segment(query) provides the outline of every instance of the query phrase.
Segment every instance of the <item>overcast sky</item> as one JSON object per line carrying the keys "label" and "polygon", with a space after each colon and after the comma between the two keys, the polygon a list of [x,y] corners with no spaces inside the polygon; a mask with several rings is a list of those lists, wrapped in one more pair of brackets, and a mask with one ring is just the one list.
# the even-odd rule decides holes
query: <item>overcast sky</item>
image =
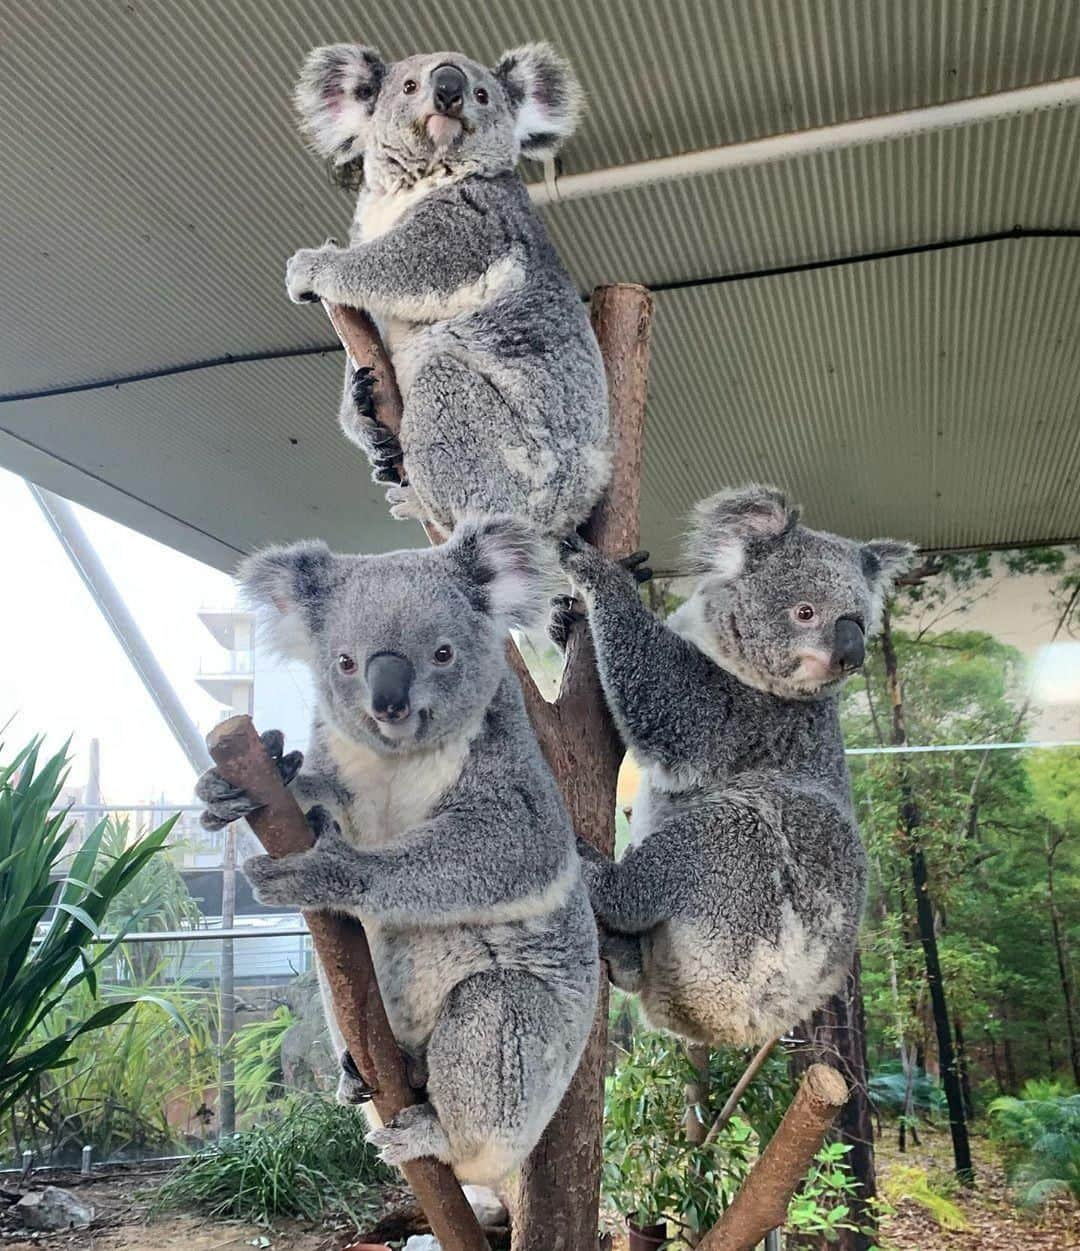
{"label": "overcast sky", "polygon": [[[87,742],[95,736],[101,739],[103,796],[107,802],[132,802],[162,797],[174,802],[192,802],[192,771],[21,479],[0,469],[0,510],[6,540],[4,611],[0,612],[0,725],[15,718],[3,734],[5,757],[34,734],[45,733],[52,748],[73,735],[72,783],[85,783]],[[217,720],[218,705],[194,682],[200,659],[225,656],[195,615],[200,607],[232,605],[234,592],[229,577],[85,509],[77,508],[78,516],[193,720],[205,731]]]}

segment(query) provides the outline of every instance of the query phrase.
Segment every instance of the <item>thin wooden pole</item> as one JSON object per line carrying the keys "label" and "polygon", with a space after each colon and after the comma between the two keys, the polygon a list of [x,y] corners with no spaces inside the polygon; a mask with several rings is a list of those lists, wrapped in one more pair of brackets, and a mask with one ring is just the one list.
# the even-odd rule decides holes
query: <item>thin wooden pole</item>
{"label": "thin wooden pole", "polygon": [[[375,1090],[373,1102],[384,1123],[417,1099],[407,1079],[404,1061],[391,1030],[378,988],[363,926],[355,919],[331,912],[308,911],[304,915],[331,991],[336,1018],[351,1054],[367,1084]],[[261,804],[246,820],[269,854],[276,857],[305,851],[313,845],[311,831],[295,799],[284,786],[249,717],[239,715],[220,724],[207,736],[207,747],[221,775]],[[433,1159],[422,1159],[401,1168],[444,1251],[487,1251],[488,1242],[451,1169]]]}

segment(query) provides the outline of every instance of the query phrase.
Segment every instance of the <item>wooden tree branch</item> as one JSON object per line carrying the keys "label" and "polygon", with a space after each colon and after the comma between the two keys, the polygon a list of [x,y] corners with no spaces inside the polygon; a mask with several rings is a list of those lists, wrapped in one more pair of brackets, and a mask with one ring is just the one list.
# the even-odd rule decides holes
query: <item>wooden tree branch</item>
{"label": "wooden tree branch", "polygon": [[698,1245],[698,1251],[751,1251],[770,1231],[783,1225],[791,1197],[809,1169],[848,1093],[846,1084],[837,1071],[828,1065],[815,1064],[807,1072],[780,1125],[752,1169],[729,1208]]}
{"label": "wooden tree branch", "polygon": [[[384,1122],[417,1099],[407,1079],[403,1058],[392,1033],[381,1000],[363,927],[355,919],[329,912],[308,911],[304,915],[331,991],[335,1014],[351,1054],[367,1084],[375,1090],[374,1105]],[[269,855],[277,857],[309,849],[313,841],[307,822],[265,750],[249,716],[235,716],[215,728],[207,737],[208,749],[222,775],[262,804],[247,820]],[[432,1158],[404,1165],[403,1171],[444,1251],[487,1251],[488,1242],[451,1169]]]}
{"label": "wooden tree branch", "polygon": [[742,1098],[778,1043],[781,1035],[777,1035],[763,1044],[751,1059],[704,1138],[706,1144],[711,1143],[730,1121],[735,1113]]}

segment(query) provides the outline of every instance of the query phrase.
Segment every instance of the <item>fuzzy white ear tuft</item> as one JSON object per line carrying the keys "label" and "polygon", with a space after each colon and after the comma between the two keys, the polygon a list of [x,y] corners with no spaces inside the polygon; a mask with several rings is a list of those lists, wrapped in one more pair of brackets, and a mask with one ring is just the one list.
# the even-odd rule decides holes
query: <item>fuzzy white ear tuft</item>
{"label": "fuzzy white ear tuft", "polygon": [[282,657],[307,661],[311,660],[314,635],[324,615],[326,601],[337,583],[335,567],[337,559],[322,541],[307,541],[288,546],[274,546],[248,557],[240,566],[236,575],[244,599],[257,613],[270,645]]}
{"label": "fuzzy white ear tuft", "polygon": [[885,603],[892,591],[896,580],[911,567],[917,554],[916,545],[903,541],[885,539],[872,541],[862,545],[860,549],[861,566],[871,591],[871,609],[868,633],[874,633],[880,626]]}
{"label": "fuzzy white ear tuft", "polygon": [[575,129],[584,108],[584,94],[568,62],[547,42],[537,42],[504,53],[493,72],[502,85],[515,115],[515,136],[522,156],[535,160],[553,157]]}
{"label": "fuzzy white ear tuft", "polygon": [[372,115],[387,67],[375,49],[359,45],[337,44],[314,49],[307,57],[295,90],[294,101],[301,118],[301,126],[317,152],[331,159],[335,166],[344,165],[362,155],[371,131]]}
{"label": "fuzzy white ear tuft", "polygon": [[443,550],[454,560],[467,583],[474,602],[494,619],[499,629],[508,629],[512,624],[528,628],[538,623],[546,609],[544,592],[546,576],[542,539],[538,532],[525,522],[509,514],[460,521]]}
{"label": "fuzzy white ear tuft", "polygon": [[798,522],[798,509],[788,507],[785,496],[776,488],[752,485],[747,487],[722,491],[701,502],[696,506],[688,542],[688,556],[694,565],[707,570],[726,582],[737,578],[744,567],[748,543],[754,540],[779,537]]}

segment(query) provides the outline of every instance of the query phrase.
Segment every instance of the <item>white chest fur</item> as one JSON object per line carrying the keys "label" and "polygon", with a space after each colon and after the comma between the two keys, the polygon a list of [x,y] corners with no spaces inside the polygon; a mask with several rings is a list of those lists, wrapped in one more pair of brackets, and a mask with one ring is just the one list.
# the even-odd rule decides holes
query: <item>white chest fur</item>
{"label": "white chest fur", "polygon": [[460,180],[461,176],[439,173],[420,180],[408,188],[389,190],[372,190],[363,195],[358,201],[353,224],[353,237],[356,242],[369,242],[380,237],[393,228],[405,213],[419,203],[434,190]]}
{"label": "white chest fur", "polygon": [[444,794],[459,778],[469,750],[469,737],[462,736],[446,746],[396,757],[383,755],[330,731],[327,744],[341,782],[354,797],[349,812],[353,829],[342,832],[358,846],[371,847],[393,842],[428,817]]}

